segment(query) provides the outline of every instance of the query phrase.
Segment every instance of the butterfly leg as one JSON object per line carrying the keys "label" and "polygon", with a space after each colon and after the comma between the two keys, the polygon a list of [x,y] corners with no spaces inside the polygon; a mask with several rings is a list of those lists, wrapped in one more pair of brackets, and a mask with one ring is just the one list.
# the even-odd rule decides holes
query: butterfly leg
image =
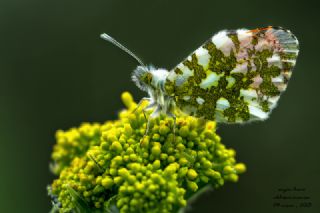
{"label": "butterfly leg", "polygon": [[143,97],[139,102],[137,105],[137,107],[131,112],[134,113],[135,113],[141,105],[143,102],[143,101],[148,100],[149,101],[152,99],[148,97]]}
{"label": "butterfly leg", "polygon": [[143,136],[140,141],[140,146],[141,146],[143,141],[149,130],[149,126],[150,118],[151,117],[147,118],[146,113],[146,109],[143,109],[142,111],[145,119],[147,122],[145,132]]}
{"label": "butterfly leg", "polygon": [[150,127],[150,120],[153,118],[157,117],[159,115],[160,111],[160,107],[158,106],[152,113],[149,117],[150,118],[147,118],[146,113],[145,113],[147,109],[152,108],[150,107],[154,107],[155,104],[152,104],[152,106],[150,105],[146,107],[142,110],[145,118],[147,121],[146,129],[144,135],[141,140],[140,143],[141,146],[141,143],[146,136],[148,135]]}
{"label": "butterfly leg", "polygon": [[146,109],[143,109],[142,111],[146,121],[147,121],[145,132],[143,137],[145,137],[147,134],[149,130],[150,117],[148,118],[147,119],[146,113]]}
{"label": "butterfly leg", "polygon": [[147,124],[144,136],[145,136],[147,135],[149,130],[150,118],[154,117],[155,117],[154,114],[154,113],[157,109],[149,116],[149,118],[147,118],[146,113],[146,111],[152,108],[156,105],[153,101],[152,103],[151,103],[142,110],[144,117],[147,122]]}

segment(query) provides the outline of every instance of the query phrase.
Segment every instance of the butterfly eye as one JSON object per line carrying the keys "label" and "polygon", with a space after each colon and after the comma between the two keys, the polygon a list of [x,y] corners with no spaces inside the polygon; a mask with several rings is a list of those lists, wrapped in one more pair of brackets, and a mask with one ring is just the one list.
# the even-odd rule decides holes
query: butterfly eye
{"label": "butterfly eye", "polygon": [[150,73],[145,73],[147,74],[143,75],[141,81],[142,79],[142,82],[148,85],[150,85],[152,81],[152,74]]}

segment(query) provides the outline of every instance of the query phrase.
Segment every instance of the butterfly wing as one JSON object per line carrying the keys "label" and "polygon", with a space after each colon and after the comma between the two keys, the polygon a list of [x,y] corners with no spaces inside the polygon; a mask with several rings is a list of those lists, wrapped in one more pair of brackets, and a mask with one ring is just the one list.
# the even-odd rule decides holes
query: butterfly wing
{"label": "butterfly wing", "polygon": [[298,39],[289,31],[279,27],[268,27],[251,30],[242,29],[234,31],[221,31],[215,35],[169,72],[165,85],[166,92],[174,98],[177,106],[184,112],[198,117],[202,117],[219,122],[234,123],[239,123],[249,121],[266,119],[275,107],[282,92],[285,91],[298,55]]}

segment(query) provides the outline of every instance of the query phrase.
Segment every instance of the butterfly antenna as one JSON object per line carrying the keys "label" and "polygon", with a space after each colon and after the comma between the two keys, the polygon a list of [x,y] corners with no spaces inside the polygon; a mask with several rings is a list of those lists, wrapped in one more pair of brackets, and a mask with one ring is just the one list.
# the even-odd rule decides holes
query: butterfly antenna
{"label": "butterfly antenna", "polygon": [[134,58],[140,65],[145,66],[141,59],[139,58],[132,52],[117,41],[113,38],[107,34],[105,33],[104,33],[100,35],[101,38],[113,44],[121,49]]}

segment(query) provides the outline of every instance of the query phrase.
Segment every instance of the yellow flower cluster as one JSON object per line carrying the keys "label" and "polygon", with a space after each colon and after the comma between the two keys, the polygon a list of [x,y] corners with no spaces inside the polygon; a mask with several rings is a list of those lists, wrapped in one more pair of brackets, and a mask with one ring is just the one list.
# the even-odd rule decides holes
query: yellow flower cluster
{"label": "yellow flower cluster", "polygon": [[57,202],[56,206],[60,212],[71,212],[76,209],[86,208],[92,212],[108,212],[112,202],[122,212],[175,212],[187,204],[187,199],[205,185],[210,184],[216,188],[222,186],[225,181],[237,182],[239,174],[245,172],[245,165],[241,163],[236,163],[234,150],[226,148],[220,141],[220,137],[215,132],[216,123],[212,121],[205,122],[201,119],[177,113],[176,132],[174,137],[173,130],[173,119],[163,115],[158,118],[152,119],[150,123],[150,132],[143,138],[147,122],[142,111],[145,103],[135,111],[137,106],[129,92],[122,93],[122,99],[127,109],[119,113],[119,120],[109,121],[104,124],[84,124],[78,128],[74,128],[67,131],[58,131],[56,136],[57,140],[52,156],[53,162],[52,171],[60,177],[52,183],[50,191]]}

